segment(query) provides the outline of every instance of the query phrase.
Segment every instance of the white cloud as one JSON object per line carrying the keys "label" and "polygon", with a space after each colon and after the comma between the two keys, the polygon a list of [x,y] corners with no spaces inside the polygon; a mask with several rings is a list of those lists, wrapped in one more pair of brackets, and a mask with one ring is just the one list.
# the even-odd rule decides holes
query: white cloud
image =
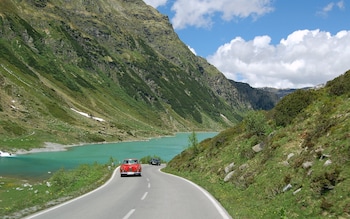
{"label": "white cloud", "polygon": [[339,9],[345,9],[345,5],[343,0],[336,3],[336,4]]}
{"label": "white cloud", "polygon": [[167,1],[168,0],[144,0],[145,3],[152,6],[152,7],[156,8],[160,6],[166,5]]}
{"label": "white cloud", "polygon": [[197,54],[194,48],[193,48],[189,46],[188,47],[193,54],[196,55],[197,55]]}
{"label": "white cloud", "polygon": [[271,38],[268,36],[259,36],[251,41],[246,41],[242,38],[238,37],[219,47],[215,53],[207,58],[209,62],[218,68],[228,78],[237,81],[245,82],[255,87],[298,88],[317,85],[333,79],[339,75],[350,69],[350,31],[342,31],[332,36],[329,32],[325,32],[318,30],[300,30],[292,33],[286,39],[282,39],[278,45],[270,45]]}
{"label": "white cloud", "polygon": [[261,16],[274,10],[270,5],[272,0],[219,0],[176,0],[171,9],[176,13],[172,20],[172,23],[175,29],[180,29],[184,28],[188,26],[203,27],[210,27],[213,22],[212,17],[220,13],[223,20],[229,21],[235,18],[246,18],[250,16],[254,18]]}
{"label": "white cloud", "polygon": [[330,3],[326,6],[324,7],[322,11],[326,13],[332,10],[333,10],[333,8],[335,4],[332,2]]}
{"label": "white cloud", "polygon": [[344,0],[340,0],[342,1],[335,2],[331,2],[324,7],[323,6],[322,10],[317,12],[317,14],[324,16],[327,16],[329,12],[330,12],[336,8],[336,7],[341,10],[344,10],[345,9],[345,5]]}

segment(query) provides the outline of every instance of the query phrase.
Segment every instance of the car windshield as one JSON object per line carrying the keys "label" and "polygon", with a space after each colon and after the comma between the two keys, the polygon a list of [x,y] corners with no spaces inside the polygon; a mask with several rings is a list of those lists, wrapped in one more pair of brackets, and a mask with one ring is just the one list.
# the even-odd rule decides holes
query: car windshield
{"label": "car windshield", "polygon": [[125,160],[124,159],[123,164],[137,164],[138,162],[138,160],[134,159],[127,159],[129,160]]}

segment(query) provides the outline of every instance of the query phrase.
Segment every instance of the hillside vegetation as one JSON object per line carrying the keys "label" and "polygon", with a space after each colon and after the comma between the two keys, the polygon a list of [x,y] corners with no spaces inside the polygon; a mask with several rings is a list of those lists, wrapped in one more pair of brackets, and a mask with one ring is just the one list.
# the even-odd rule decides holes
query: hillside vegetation
{"label": "hillside vegetation", "polygon": [[[200,130],[222,130],[240,121],[247,109],[272,107],[268,104],[255,105],[255,100],[248,100],[224,75],[202,58],[194,55],[175,33],[167,17],[161,14],[141,0],[57,1],[40,0],[0,0],[0,146],[2,150],[10,150],[15,147],[20,148],[28,148],[41,146],[46,142],[54,142],[64,144],[128,140],[183,131]],[[276,103],[274,97],[261,95],[259,90],[257,96],[267,97],[266,101]]]}
{"label": "hillside vegetation", "polygon": [[249,113],[243,121],[232,128],[225,130],[215,137],[197,144],[193,140],[188,149],[184,151],[168,163],[166,171],[187,177],[205,188],[217,198],[234,218],[350,218],[350,70],[339,77],[327,83],[325,87],[317,90],[299,90],[285,97],[270,112],[258,111]]}

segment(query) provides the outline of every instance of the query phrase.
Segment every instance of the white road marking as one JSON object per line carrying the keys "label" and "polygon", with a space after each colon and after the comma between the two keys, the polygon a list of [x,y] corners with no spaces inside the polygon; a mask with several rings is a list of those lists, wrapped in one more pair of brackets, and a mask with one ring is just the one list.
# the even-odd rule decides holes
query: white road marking
{"label": "white road marking", "polygon": [[146,193],[142,196],[141,200],[144,200],[146,197],[148,193],[149,192],[144,192]]}
{"label": "white road marking", "polygon": [[148,182],[148,188],[152,187],[151,186],[150,182],[149,184]]}
{"label": "white road marking", "polygon": [[36,217],[45,213],[61,207],[66,205],[83,198],[105,187],[113,180],[118,171],[120,167],[117,167],[114,171],[111,177],[106,183],[92,191],[76,198],[70,200],[61,204],[57,205],[53,207],[42,211],[27,217],[25,218],[27,219],[31,219]]}
{"label": "white road marking", "polygon": [[131,209],[128,213],[129,214],[127,214],[122,218],[124,219],[128,219],[135,211],[135,209]]}
{"label": "white road marking", "polygon": [[232,218],[215,198],[208,192],[204,189],[198,185],[194,183],[189,180],[186,179],[179,176],[178,176],[171,174],[163,172],[159,169],[159,170],[161,173],[170,175],[181,179],[186,181],[191,184],[198,189],[210,200],[222,217],[222,219],[232,219]]}

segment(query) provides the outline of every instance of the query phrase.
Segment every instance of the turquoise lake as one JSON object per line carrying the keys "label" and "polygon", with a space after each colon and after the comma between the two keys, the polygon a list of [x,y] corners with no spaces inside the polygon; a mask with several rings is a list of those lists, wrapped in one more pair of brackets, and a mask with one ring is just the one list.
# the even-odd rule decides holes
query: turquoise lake
{"label": "turquoise lake", "polygon": [[[178,133],[174,136],[155,138],[145,141],[121,142],[116,143],[94,144],[89,144],[82,146],[70,147],[67,151],[49,152],[44,152],[19,155],[9,158],[0,158],[0,176],[10,176],[34,178],[44,178],[48,177],[50,173],[54,172],[61,168],[68,169],[74,168],[81,164],[90,164],[96,162],[102,164],[107,164],[112,156],[117,164],[125,158],[141,158],[149,155],[151,156],[156,155],[167,161],[171,160],[174,157],[188,147],[189,143],[188,138],[191,133]],[[215,132],[195,133],[199,142],[205,139],[210,138],[218,134]]]}

